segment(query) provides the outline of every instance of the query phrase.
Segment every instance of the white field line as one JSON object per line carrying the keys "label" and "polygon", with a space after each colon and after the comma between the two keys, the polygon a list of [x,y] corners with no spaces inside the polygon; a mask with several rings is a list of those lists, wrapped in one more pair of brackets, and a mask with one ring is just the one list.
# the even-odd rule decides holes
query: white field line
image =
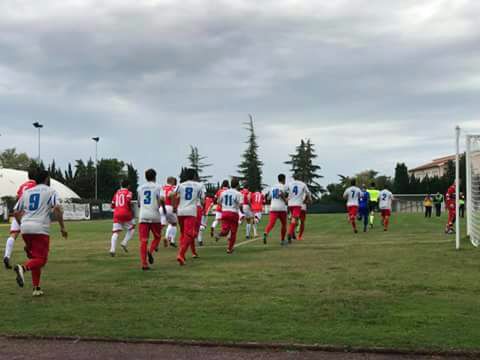
{"label": "white field line", "polygon": [[259,240],[259,237],[257,237],[246,241],[244,241],[235,245],[234,248],[236,248],[246,244],[251,243],[255,241]]}

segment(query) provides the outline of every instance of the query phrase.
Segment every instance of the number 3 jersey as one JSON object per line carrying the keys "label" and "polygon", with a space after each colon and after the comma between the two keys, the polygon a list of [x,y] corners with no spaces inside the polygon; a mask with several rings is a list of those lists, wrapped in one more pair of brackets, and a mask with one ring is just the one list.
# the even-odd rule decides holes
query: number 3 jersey
{"label": "number 3 jersey", "polygon": [[51,220],[50,216],[53,208],[58,205],[58,196],[57,192],[48,186],[43,184],[41,184],[25,191],[17,204],[17,211],[23,211],[24,213],[21,223],[21,234],[38,234],[49,235]]}
{"label": "number 3 jersey", "polygon": [[187,181],[182,183],[177,187],[175,191],[178,195],[178,199],[179,199],[177,212],[178,216],[197,216],[197,206],[202,202],[205,197],[205,186],[201,183],[193,181]]}
{"label": "number 3 jersey", "polygon": [[288,184],[287,189],[289,195],[288,202],[288,206],[300,206],[300,207],[304,204],[305,200],[310,193],[310,192],[306,184],[301,181],[295,180]]}
{"label": "number 3 jersey", "polygon": [[222,205],[222,212],[231,212],[238,213],[239,210],[244,201],[244,195],[240,192],[235,189],[230,189],[222,192],[218,202]]}
{"label": "number 3 jersey", "polygon": [[140,210],[139,213],[139,223],[161,223],[159,210],[160,206],[159,199],[162,197],[163,193],[161,186],[153,182],[148,182],[138,188],[138,202]]}

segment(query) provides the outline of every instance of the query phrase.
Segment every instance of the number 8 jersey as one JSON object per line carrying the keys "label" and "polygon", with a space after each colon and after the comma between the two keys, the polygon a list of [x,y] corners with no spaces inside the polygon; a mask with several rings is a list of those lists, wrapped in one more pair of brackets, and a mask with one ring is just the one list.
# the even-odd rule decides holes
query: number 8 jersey
{"label": "number 8 jersey", "polygon": [[205,186],[201,183],[194,181],[187,181],[182,183],[176,188],[175,192],[179,194],[179,198],[177,214],[179,216],[197,216],[197,205],[202,202],[205,197]]}
{"label": "number 8 jersey", "polygon": [[53,208],[58,205],[58,196],[57,192],[48,186],[43,184],[41,184],[25,191],[17,204],[16,211],[24,211],[21,223],[21,234],[38,234],[49,235],[49,230],[51,222],[50,214]]}
{"label": "number 8 jersey", "polygon": [[161,186],[153,182],[148,182],[138,188],[138,202],[140,210],[139,215],[139,223],[161,223],[160,215],[159,206],[160,208],[159,199],[162,197],[163,193]]}

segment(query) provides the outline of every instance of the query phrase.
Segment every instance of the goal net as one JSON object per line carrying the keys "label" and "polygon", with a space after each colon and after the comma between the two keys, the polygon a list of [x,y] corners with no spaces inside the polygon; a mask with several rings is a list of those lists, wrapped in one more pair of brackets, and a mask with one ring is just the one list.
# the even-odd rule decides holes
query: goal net
{"label": "goal net", "polygon": [[473,245],[477,247],[480,245],[480,135],[467,135],[467,151],[466,155],[467,185],[467,232]]}

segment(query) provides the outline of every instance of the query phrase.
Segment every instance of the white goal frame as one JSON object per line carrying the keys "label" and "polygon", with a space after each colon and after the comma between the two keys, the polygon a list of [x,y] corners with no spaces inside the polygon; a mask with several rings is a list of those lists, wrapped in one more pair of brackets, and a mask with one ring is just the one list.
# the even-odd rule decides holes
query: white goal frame
{"label": "white goal frame", "polygon": [[475,139],[480,143],[480,134],[467,134],[466,137],[466,195],[467,193],[466,200],[467,224],[467,233],[473,246],[478,247],[480,244],[480,239],[475,237],[472,235],[473,231],[480,231],[478,227],[473,224],[472,220],[475,209],[473,207],[474,203],[472,199],[473,194],[472,177],[472,140]]}

